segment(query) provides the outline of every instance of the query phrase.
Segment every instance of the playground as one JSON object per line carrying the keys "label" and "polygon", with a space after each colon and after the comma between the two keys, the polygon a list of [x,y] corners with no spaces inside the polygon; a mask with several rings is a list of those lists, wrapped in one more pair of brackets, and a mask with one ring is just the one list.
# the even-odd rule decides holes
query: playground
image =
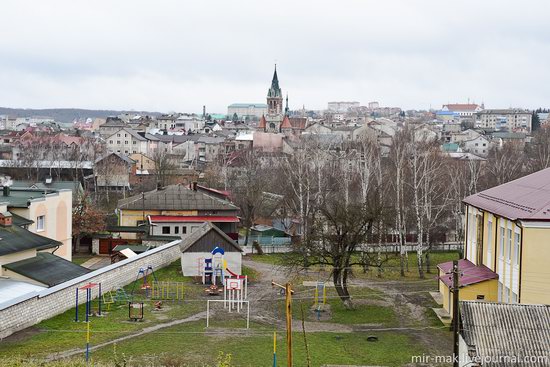
{"label": "playground", "polygon": [[[293,291],[292,309],[293,353],[294,366],[306,366],[308,357],[312,366],[320,366],[319,361],[330,364],[402,366],[411,361],[409,356],[425,353],[447,353],[449,334],[431,312],[434,305],[426,291],[436,288],[435,281],[413,281],[361,280],[351,289],[355,310],[346,310],[328,281],[322,287],[317,275],[309,273],[289,275],[278,265],[273,265],[270,261],[243,261],[242,276],[246,276],[246,296],[244,279],[227,269],[220,254],[212,254],[211,262],[203,262],[204,273],[199,277],[183,277],[179,260],[162,269],[136,269],[136,280],[122,289],[130,300],[118,300],[122,291],[102,289],[102,316],[98,314],[100,305],[96,296],[88,306],[81,304],[78,308],[80,322],[75,322],[75,308],[10,337],[0,343],[0,357],[16,355],[23,359],[54,361],[62,359],[85,361],[87,343],[91,363],[110,365],[115,355],[128,365],[215,366],[220,352],[231,356],[231,366],[250,366],[273,365],[273,336],[275,331],[277,366],[286,365],[285,293],[271,285],[272,280],[279,283],[291,282]],[[143,304],[143,308],[129,309],[128,303]],[[93,296],[99,293],[99,285],[91,287]],[[87,291],[82,289],[79,296],[85,299]],[[213,285],[219,288],[214,292],[210,291]],[[89,322],[81,321],[89,314]]]}

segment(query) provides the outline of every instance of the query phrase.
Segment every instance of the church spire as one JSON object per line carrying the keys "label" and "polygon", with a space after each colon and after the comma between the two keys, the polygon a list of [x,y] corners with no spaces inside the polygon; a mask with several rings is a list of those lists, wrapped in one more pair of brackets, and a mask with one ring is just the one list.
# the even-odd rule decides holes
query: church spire
{"label": "church spire", "polygon": [[275,68],[273,76],[272,81],[271,87],[268,92],[268,97],[282,97],[281,88],[280,90],[279,83],[277,73],[276,65],[275,63]]}
{"label": "church spire", "polygon": [[288,116],[289,114],[288,98],[288,92],[286,95],[286,99],[285,114],[286,115]]}

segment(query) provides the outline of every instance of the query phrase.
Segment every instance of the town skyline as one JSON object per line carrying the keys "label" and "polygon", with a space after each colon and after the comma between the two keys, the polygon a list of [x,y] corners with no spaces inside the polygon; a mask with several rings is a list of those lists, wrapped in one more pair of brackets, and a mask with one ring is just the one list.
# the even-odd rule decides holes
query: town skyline
{"label": "town skyline", "polygon": [[[392,1],[386,4],[353,1],[338,3],[304,1],[297,4],[282,1],[264,11],[261,4],[245,1],[230,5],[219,2],[207,4],[180,4],[168,1],[153,5],[142,2],[121,2],[114,6],[104,1],[82,6],[65,1],[54,1],[55,5],[24,1],[16,4],[3,4],[0,9],[5,16],[0,31],[11,36],[0,39],[0,83],[11,86],[0,91],[2,106],[18,108],[68,108],[200,112],[204,104],[211,112],[223,112],[231,102],[259,103],[264,100],[274,63],[278,64],[281,88],[288,95],[291,109],[323,109],[327,102],[338,100],[377,101],[382,105],[414,109],[438,108],[447,103],[483,102],[493,108],[523,107],[533,109],[546,106],[544,87],[550,80],[550,73],[544,63],[550,50],[549,37],[550,30],[543,13],[535,11],[544,3],[536,0],[525,4],[503,4],[494,0],[479,4],[471,1],[446,7],[444,13],[434,0],[412,5],[402,1]],[[26,26],[17,25],[24,17]]]}

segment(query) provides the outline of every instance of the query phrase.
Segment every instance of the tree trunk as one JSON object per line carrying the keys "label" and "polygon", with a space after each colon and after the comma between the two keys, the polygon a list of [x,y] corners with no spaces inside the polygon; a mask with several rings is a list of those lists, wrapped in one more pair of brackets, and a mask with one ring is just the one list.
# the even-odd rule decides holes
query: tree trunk
{"label": "tree trunk", "polygon": [[338,295],[343,303],[345,308],[350,310],[354,308],[353,307],[349,293],[347,285],[347,269],[343,269],[334,267],[333,272],[333,279],[336,291]]}

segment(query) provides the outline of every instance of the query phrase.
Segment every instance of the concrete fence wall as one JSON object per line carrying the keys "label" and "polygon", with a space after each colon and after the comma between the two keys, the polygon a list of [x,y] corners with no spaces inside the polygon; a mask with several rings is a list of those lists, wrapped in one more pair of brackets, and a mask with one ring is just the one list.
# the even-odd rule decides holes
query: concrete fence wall
{"label": "concrete fence wall", "polygon": [[[141,254],[133,258],[127,259],[94,271],[82,276],[41,291],[30,293],[4,303],[0,303],[0,340],[14,333],[69,310],[75,306],[75,289],[90,283],[101,283],[103,292],[127,285],[135,280],[140,268],[145,268],[150,265],[155,269],[162,268],[179,259],[181,255],[179,244],[181,240],[177,240]],[[79,303],[85,303],[85,292],[80,292]]]}

